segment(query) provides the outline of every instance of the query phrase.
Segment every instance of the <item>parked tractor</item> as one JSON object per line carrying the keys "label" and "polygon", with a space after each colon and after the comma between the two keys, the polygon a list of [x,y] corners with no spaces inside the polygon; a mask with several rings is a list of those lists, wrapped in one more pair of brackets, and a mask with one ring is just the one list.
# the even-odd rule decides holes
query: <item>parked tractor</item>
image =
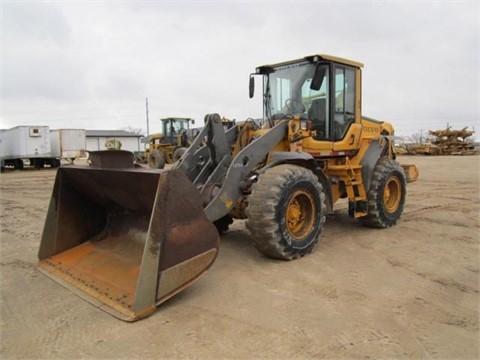
{"label": "parked tractor", "polygon": [[[250,97],[254,97],[255,79],[263,82],[264,117],[261,121],[248,120],[225,130],[219,114],[206,114],[204,127],[169,171],[161,171],[135,166],[133,154],[125,151],[93,153],[90,167],[73,166],[61,167],[58,171],[39,251],[39,268],[46,274],[103,309],[124,320],[132,321],[151,315],[158,305],[195,282],[213,263],[218,253],[219,234],[226,231],[234,219],[245,219],[254,247],[266,257],[284,260],[296,259],[311,253],[322,238],[326,216],[341,198],[348,202],[348,215],[363,225],[376,228],[389,228],[399,221],[406,200],[407,182],[417,180],[418,170],[415,165],[399,165],[394,149],[394,130],[390,123],[363,116],[361,110],[361,63],[327,55],[313,55],[298,59],[259,67],[250,77]],[[111,161],[101,161],[107,155]]]}
{"label": "parked tractor", "polygon": [[150,135],[148,141],[148,147],[144,156],[148,159],[148,164],[150,168],[159,169],[163,169],[166,164],[172,164],[180,158],[192,140],[191,135],[190,124],[194,124],[194,120],[189,118],[173,118],[171,117],[162,119],[162,133]]}

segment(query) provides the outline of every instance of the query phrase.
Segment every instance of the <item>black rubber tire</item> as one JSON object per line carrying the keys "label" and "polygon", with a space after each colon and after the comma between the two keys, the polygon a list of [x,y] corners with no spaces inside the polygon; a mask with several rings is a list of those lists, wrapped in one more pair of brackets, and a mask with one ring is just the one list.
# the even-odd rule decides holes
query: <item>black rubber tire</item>
{"label": "black rubber tire", "polygon": [[[61,160],[59,159],[52,159],[51,162],[51,168],[56,168],[60,167],[61,164]],[[73,165],[73,161],[72,159],[72,163]]]}
{"label": "black rubber tire", "polygon": [[176,149],[175,150],[173,154],[173,162],[175,162],[179,160],[186,151],[188,149],[184,147],[181,147]]}
{"label": "black rubber tire", "polygon": [[148,159],[148,164],[150,168],[157,169],[163,169],[165,165],[166,161],[166,157],[164,152],[157,149],[156,149],[151,152],[150,153]]}
{"label": "black rubber tire", "polygon": [[[311,252],[317,243],[322,232],[326,213],[325,197],[322,186],[315,175],[309,170],[300,166],[283,164],[269,169],[259,177],[258,181],[253,184],[248,206],[246,212],[248,220],[246,224],[252,235],[254,247],[261,253],[268,257],[286,260],[290,260],[301,257]],[[298,227],[298,231],[292,228]],[[288,222],[287,216],[291,219]]]}
{"label": "black rubber tire", "polygon": [[22,159],[16,159],[14,162],[14,169],[19,170],[23,170],[24,168],[24,163]]}
{"label": "black rubber tire", "polygon": [[359,219],[361,223],[369,227],[384,228],[390,227],[396,224],[403,211],[406,197],[406,178],[402,167],[397,161],[390,159],[381,159],[375,167],[371,184],[370,189],[367,194],[368,204],[368,215]]}
{"label": "black rubber tire", "polygon": [[228,231],[229,225],[231,225],[233,222],[233,218],[229,215],[228,214],[223,217],[213,222],[213,223],[217,229],[217,230],[220,236],[221,235],[227,231]]}
{"label": "black rubber tire", "polygon": [[32,164],[34,168],[38,170],[44,168],[45,163],[44,160],[40,159],[33,159],[33,161],[31,161],[31,166]]}

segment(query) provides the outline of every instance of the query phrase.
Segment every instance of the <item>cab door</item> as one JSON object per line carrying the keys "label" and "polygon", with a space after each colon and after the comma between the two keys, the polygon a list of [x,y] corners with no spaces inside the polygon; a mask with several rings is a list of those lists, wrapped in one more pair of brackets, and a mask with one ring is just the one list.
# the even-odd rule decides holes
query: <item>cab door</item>
{"label": "cab door", "polygon": [[333,110],[332,133],[334,142],[333,147],[333,151],[345,151],[357,149],[361,132],[360,115],[360,100],[359,95],[360,71],[352,67],[334,64],[334,77],[332,83],[332,88],[331,107]]}

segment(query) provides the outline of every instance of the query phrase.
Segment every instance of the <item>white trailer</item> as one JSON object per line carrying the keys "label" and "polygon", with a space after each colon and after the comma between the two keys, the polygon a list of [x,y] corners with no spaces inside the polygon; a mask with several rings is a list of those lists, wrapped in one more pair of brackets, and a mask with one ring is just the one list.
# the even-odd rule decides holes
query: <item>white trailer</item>
{"label": "white trailer", "polygon": [[86,147],[86,129],[58,129],[56,130],[50,130],[50,140],[52,156],[61,159],[65,159],[72,162],[76,159],[80,157],[84,154]]}
{"label": "white trailer", "polygon": [[0,132],[1,146],[2,156],[5,166],[12,166],[16,169],[23,169],[26,160],[33,167],[40,168],[46,165],[57,168],[60,164],[60,159],[52,155],[50,140],[50,132],[48,126],[18,126]]}

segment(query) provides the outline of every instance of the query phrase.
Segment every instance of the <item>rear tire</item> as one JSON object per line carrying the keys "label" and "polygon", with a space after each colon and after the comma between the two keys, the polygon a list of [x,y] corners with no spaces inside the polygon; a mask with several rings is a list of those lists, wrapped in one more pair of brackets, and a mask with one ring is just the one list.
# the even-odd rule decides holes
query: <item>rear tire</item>
{"label": "rear tire", "polygon": [[155,169],[163,169],[165,165],[166,161],[165,153],[162,151],[158,150],[154,150],[149,154],[148,161],[149,167]]}
{"label": "rear tire", "polygon": [[24,163],[22,159],[18,159],[14,160],[14,169],[19,170],[23,170],[24,168]]}
{"label": "rear tire", "polygon": [[45,165],[45,161],[42,159],[34,159],[33,161],[33,165],[35,169],[40,170],[38,169],[43,169]]}
{"label": "rear tire", "polygon": [[375,167],[371,184],[370,189],[367,195],[368,201],[368,215],[359,219],[365,226],[380,228],[386,228],[395,225],[403,211],[406,197],[406,178],[402,167],[397,161],[389,159],[381,159]]}
{"label": "rear tire", "polygon": [[286,260],[290,260],[301,257],[311,252],[318,242],[325,220],[326,205],[322,186],[315,175],[308,169],[294,165],[279,165],[266,171],[253,186],[246,212],[248,218],[247,227],[252,234],[254,247],[261,253],[269,257]]}
{"label": "rear tire", "polygon": [[229,225],[231,225],[233,222],[233,218],[229,215],[227,214],[221,218],[213,222],[213,223],[217,229],[217,230],[220,236],[221,235],[226,232],[228,231]]}
{"label": "rear tire", "polygon": [[[51,168],[56,168],[60,167],[61,163],[61,160],[59,159],[52,159],[51,162]],[[72,165],[73,164],[73,160],[71,160]]]}

